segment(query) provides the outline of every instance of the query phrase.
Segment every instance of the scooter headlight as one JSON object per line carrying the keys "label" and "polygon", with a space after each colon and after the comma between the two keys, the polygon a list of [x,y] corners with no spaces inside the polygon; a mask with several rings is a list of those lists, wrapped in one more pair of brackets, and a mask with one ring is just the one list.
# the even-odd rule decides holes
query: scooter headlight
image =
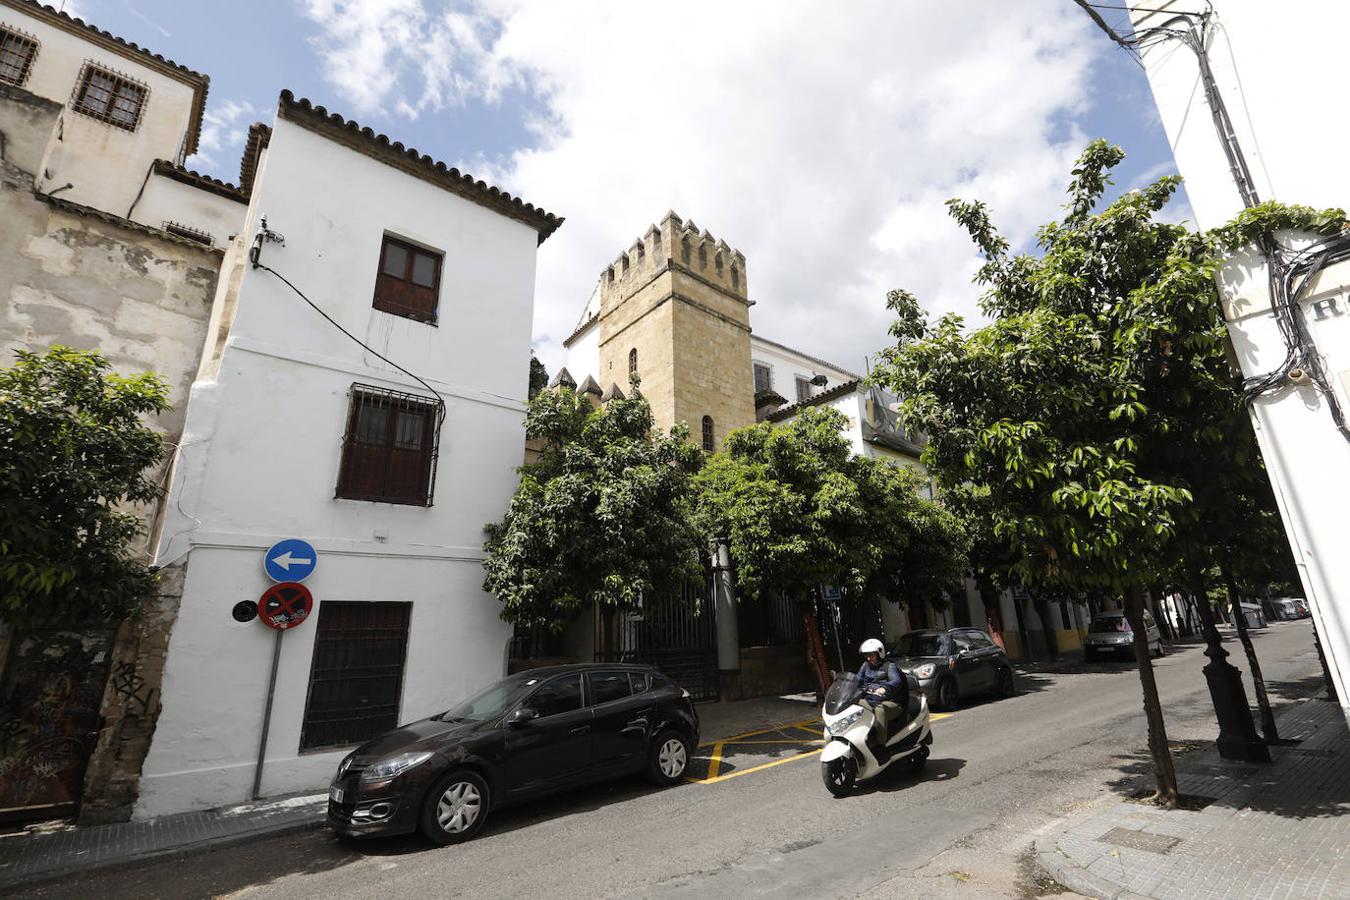
{"label": "scooter headlight", "polygon": [[833,722],[828,725],[828,729],[832,735],[841,735],[847,732],[863,715],[863,710],[857,710]]}

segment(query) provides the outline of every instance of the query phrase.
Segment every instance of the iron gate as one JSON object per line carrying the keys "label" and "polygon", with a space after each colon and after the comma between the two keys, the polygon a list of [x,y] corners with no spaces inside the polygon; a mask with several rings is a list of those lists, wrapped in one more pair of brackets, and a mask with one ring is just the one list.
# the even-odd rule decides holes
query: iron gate
{"label": "iron gate", "polygon": [[662,601],[647,601],[637,613],[620,614],[615,627],[607,635],[602,620],[595,658],[597,662],[629,662],[651,665],[669,676],[699,701],[717,700],[719,696],[718,684],[716,630],[711,577],[685,585],[681,598]]}

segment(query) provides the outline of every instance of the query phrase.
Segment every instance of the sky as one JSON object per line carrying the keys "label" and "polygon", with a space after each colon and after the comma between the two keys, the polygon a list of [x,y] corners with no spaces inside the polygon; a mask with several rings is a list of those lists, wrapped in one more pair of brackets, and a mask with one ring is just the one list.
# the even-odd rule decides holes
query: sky
{"label": "sky", "polygon": [[[978,322],[977,253],[943,207],[948,198],[982,199],[1013,246],[1032,251],[1035,228],[1060,216],[1072,161],[1092,138],[1105,138],[1127,150],[1114,191],[1136,188],[1176,169],[1145,78],[1137,63],[1104,36],[1070,0],[903,0],[686,2],[510,0],[67,0],[65,10],[211,77],[200,152],[189,166],[234,183],[248,124],[271,121],[283,87],[566,218],[564,226],[539,249],[533,346],[552,373],[602,269],[670,209],[745,253],[754,332],[856,371],[887,342],[886,291],[907,288],[935,315],[955,311]],[[1173,220],[1190,218],[1184,194],[1165,213]]]}

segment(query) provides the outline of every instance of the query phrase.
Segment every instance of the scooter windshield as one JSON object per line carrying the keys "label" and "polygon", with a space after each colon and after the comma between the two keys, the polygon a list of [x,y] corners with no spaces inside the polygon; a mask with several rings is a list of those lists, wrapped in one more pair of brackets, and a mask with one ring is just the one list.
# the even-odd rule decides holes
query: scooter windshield
{"label": "scooter windshield", "polygon": [[827,692],[824,701],[824,709],[827,715],[837,715],[845,709],[855,704],[861,693],[861,681],[855,673],[839,673]]}

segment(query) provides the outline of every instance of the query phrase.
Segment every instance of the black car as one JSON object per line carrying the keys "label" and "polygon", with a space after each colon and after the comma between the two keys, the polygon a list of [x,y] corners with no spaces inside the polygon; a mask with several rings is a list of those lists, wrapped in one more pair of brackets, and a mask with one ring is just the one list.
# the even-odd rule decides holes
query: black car
{"label": "black car", "polygon": [[982,630],[971,628],[955,628],[947,630],[917,630],[902,635],[891,655],[901,670],[917,679],[919,692],[925,695],[936,710],[955,709],[963,697],[979,693],[991,693],[1005,698],[1016,692],[1012,669],[1004,651]]}
{"label": "black car", "polygon": [[641,665],[585,664],[534,669],[506,677],[447,711],[400,727],[364,744],[343,759],[330,788],[328,825],[345,836],[393,835],[418,830],[435,843],[446,844],[468,840],[480,831],[491,810],[574,786],[640,772],[662,786],[681,780],[698,744],[700,725],[689,694],[660,672]]}

